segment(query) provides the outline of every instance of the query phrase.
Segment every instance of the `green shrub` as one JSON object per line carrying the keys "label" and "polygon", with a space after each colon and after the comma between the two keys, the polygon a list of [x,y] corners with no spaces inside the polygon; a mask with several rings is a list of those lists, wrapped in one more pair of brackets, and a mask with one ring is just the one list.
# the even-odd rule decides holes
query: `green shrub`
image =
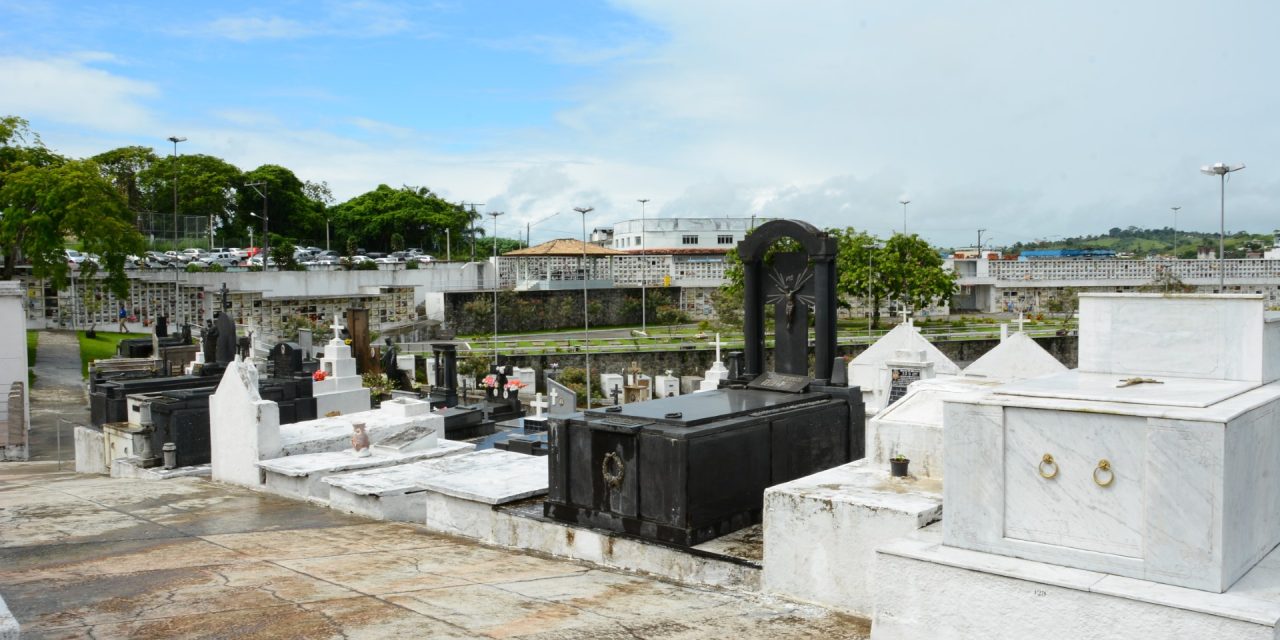
{"label": "green shrub", "polygon": [[187,264],[184,270],[189,273],[195,273],[204,272],[205,268],[200,264],[192,262]]}

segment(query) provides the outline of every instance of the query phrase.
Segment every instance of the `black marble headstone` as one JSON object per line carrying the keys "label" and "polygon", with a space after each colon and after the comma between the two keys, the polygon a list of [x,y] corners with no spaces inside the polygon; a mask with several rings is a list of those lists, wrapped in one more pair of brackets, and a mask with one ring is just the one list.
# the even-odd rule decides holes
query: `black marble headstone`
{"label": "black marble headstone", "polygon": [[303,370],[302,364],[303,356],[303,350],[294,342],[280,342],[272,349],[270,359],[273,366],[274,375],[278,377],[285,377],[301,375]]}
{"label": "black marble headstone", "polygon": [[[808,307],[813,309],[815,337],[815,380],[824,383],[829,382],[836,343],[836,282],[835,261],[839,245],[835,238],[805,222],[793,220],[772,220],[754,230],[738,246],[738,254],[743,263],[744,277],[744,334],[746,358],[742,377],[755,377],[764,372],[764,305],[774,305],[777,346],[775,350],[775,369],[781,373],[808,374]],[[772,266],[765,263],[769,248],[781,238],[791,238],[804,249],[803,253],[775,255]]]}
{"label": "black marble headstone", "polygon": [[217,332],[216,341],[215,362],[222,364],[227,364],[233,362],[236,354],[236,332],[235,323],[226,311],[218,311],[215,325]]}

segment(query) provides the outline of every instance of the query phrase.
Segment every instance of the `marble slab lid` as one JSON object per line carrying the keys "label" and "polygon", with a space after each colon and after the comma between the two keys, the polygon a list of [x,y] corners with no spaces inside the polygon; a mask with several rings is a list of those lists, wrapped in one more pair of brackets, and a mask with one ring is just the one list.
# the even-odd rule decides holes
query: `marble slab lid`
{"label": "marble slab lid", "polygon": [[1168,376],[1152,377],[1160,383],[1143,383],[1120,387],[1121,382],[1136,375],[1092,373],[1073,370],[1056,375],[1012,383],[998,388],[993,394],[1030,397],[1200,408],[1207,407],[1259,387],[1259,383],[1244,381],[1172,377]]}

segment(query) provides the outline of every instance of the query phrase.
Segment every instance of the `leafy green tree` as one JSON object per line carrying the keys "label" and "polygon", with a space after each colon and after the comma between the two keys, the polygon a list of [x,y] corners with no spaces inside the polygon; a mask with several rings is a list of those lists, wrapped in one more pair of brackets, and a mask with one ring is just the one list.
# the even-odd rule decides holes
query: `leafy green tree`
{"label": "leafy green tree", "polygon": [[881,259],[879,241],[868,233],[849,227],[842,229],[828,230],[839,242],[837,262],[837,293],[840,298],[860,298],[871,311],[873,326],[879,327],[881,302],[887,296],[886,280],[880,277],[877,267]]}
{"label": "leafy green tree", "polygon": [[934,302],[948,303],[956,287],[956,274],[944,268],[942,258],[938,251],[916,235],[895,234],[873,258],[875,276],[882,284],[887,298],[915,309],[923,308]]}
{"label": "leafy green tree", "polygon": [[[290,170],[282,166],[267,164],[245,173],[240,184],[264,183],[256,188],[266,194],[270,230],[277,230],[291,238],[312,241],[324,235],[324,204],[311,197],[318,194],[314,187],[308,192],[307,185]],[[236,214],[232,226],[238,233],[252,225],[262,224],[250,214],[263,215],[263,198],[255,189],[246,187],[235,190]]]}
{"label": "leafy green tree", "polygon": [[469,214],[460,206],[441,199],[425,187],[404,187],[396,189],[383,184],[376,188],[331,208],[331,217],[338,234],[356,238],[359,243],[369,249],[385,250],[389,248],[392,233],[402,233],[408,244],[430,250],[443,248],[446,229],[458,238],[467,224]]}
{"label": "leafy green tree", "polygon": [[390,242],[390,249],[394,252],[404,250],[404,236],[398,232],[391,233]]}
{"label": "leafy green tree", "polygon": [[286,237],[272,233],[271,236],[270,257],[279,270],[288,271],[304,270],[306,268],[297,262],[295,255],[296,246],[292,240]]}
{"label": "leafy green tree", "polygon": [[216,229],[232,223],[237,209],[237,188],[243,184],[243,176],[238,168],[217,157],[199,154],[177,156],[167,156],[154,161],[151,165],[138,173],[138,186],[141,193],[141,205],[144,211],[167,213],[174,212],[174,180],[177,179],[179,215],[209,216]]}
{"label": "leafy green tree", "polygon": [[[64,250],[67,237],[79,238],[83,251],[100,255],[108,287],[120,298],[128,294],[128,281],[123,269],[127,255],[142,252],[145,244],[133,224],[133,216],[127,207],[125,199],[115,187],[102,177],[100,167],[91,160],[77,160],[54,166],[28,166],[5,175],[5,183],[0,189],[0,202],[3,206],[3,215],[0,219],[0,246],[6,246],[10,253],[20,250],[31,261],[34,276],[49,279],[55,288],[65,287],[70,270]],[[92,276],[99,266],[86,260],[80,267],[82,275]],[[6,260],[5,278],[13,278],[13,262]]]}
{"label": "leafy green tree", "polygon": [[147,171],[159,160],[152,148],[140,146],[126,146],[101,153],[90,158],[99,165],[103,177],[113,184],[126,199],[127,205],[132,211],[144,211],[144,195],[140,181],[140,175]]}
{"label": "leafy green tree", "polygon": [[1061,314],[1064,322],[1073,315],[1078,307],[1078,299],[1079,289],[1068,287],[1051,294],[1045,302],[1046,309],[1051,313]]}

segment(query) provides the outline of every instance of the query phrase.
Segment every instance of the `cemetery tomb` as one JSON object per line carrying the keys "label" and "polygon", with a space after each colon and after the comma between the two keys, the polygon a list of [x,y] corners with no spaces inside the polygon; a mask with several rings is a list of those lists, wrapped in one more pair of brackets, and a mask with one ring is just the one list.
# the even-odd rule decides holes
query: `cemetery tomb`
{"label": "cemetery tomb", "polygon": [[[960,375],[960,368],[935,346],[922,336],[912,324],[904,322],[887,333],[847,364],[847,375],[850,385],[861,387],[868,415],[873,415],[890,403],[890,398],[896,394],[900,398],[907,385],[901,383],[915,377]],[[895,362],[899,373],[897,389],[889,362]],[[904,363],[903,357],[909,358]]]}
{"label": "cemetery tomb", "polygon": [[364,388],[362,380],[357,371],[356,360],[352,354],[352,348],[343,341],[340,337],[344,328],[335,317],[332,327],[335,337],[327,343],[318,370],[324,372],[324,378],[314,382],[312,392],[316,402],[316,412],[318,416],[327,416],[334,412],[340,415],[370,410],[371,398],[368,389]]}
{"label": "cemetery tomb", "polygon": [[[738,248],[747,267],[746,326],[761,332],[747,331],[746,360],[750,384],[584,412],[551,421],[549,494],[543,508],[546,516],[569,523],[626,533],[650,540],[691,546],[759,522],[764,488],[861,458],[863,414],[857,388],[828,386],[834,347],[834,272],[835,240],[806,224],[782,220],[765,223]],[[774,306],[778,336],[777,371],[763,373],[763,257],[770,243],[784,236],[796,239],[818,266],[815,275],[806,259],[784,259],[771,274],[781,292],[768,302]],[[819,322],[816,376],[807,375],[808,341],[797,336],[807,331],[810,299]]]}
{"label": "cemetery tomb", "polygon": [[622,374],[608,373],[601,373],[599,376],[599,385],[605,397],[610,399],[610,404],[619,405],[627,402],[627,397],[624,391],[624,378]]}
{"label": "cemetery tomb", "polygon": [[444,506],[433,514],[428,507],[428,498],[450,503],[459,508],[465,503],[479,504],[489,511],[492,505],[503,504],[543,494],[547,489],[546,458],[529,456],[489,449],[376,469],[331,475],[322,481],[329,486],[329,503],[331,507],[379,519],[422,523],[445,517],[449,509]]}
{"label": "cemetery tomb", "polygon": [[924,378],[911,384],[903,396],[869,420],[867,431],[867,459],[882,468],[888,468],[890,458],[901,454],[910,460],[910,474],[921,477],[942,479],[944,457],[942,428],[944,402],[966,397],[986,394],[993,388],[1006,383],[1065,372],[1066,368],[1023,332],[1010,336],[965,369],[961,377]]}
{"label": "cemetery tomb", "polygon": [[324,501],[328,501],[330,485],[321,482],[324,478],[343,472],[400,465],[426,459],[462,453],[474,449],[470,444],[446,440],[439,437],[444,422],[439,416],[431,414],[427,402],[407,401],[400,406],[408,410],[406,417],[425,418],[425,421],[415,420],[415,424],[378,440],[371,445],[369,455],[361,457],[349,448],[338,451],[326,451],[289,456],[261,461],[257,464],[263,471],[266,490],[283,496]]}
{"label": "cemetery tomb", "polygon": [[989,394],[946,403],[945,414],[946,468],[944,538],[945,545],[1215,592],[1223,592],[1280,542],[1280,488],[1265,480],[1280,462],[1280,364],[1265,355],[1280,352],[1280,318],[1265,318],[1261,296],[1081,294],[1080,369],[999,387]]}

